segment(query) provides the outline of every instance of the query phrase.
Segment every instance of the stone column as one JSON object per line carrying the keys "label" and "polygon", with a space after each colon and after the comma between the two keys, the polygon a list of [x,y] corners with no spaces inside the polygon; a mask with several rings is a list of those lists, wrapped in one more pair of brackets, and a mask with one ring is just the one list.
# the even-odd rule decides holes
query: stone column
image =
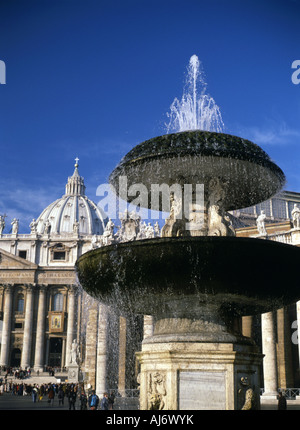
{"label": "stone column", "polygon": [[35,355],[34,370],[42,372],[44,370],[45,344],[45,329],[46,319],[45,321],[46,313],[46,291],[47,287],[43,286],[39,286],[39,291],[38,314],[37,323],[36,341],[35,350]]}
{"label": "stone column", "polygon": [[66,358],[66,367],[70,366],[71,358],[72,343],[75,336],[74,337],[75,318],[75,310],[76,306],[75,301],[76,296],[75,293],[75,287],[71,287],[68,294],[68,318],[67,329]]}
{"label": "stone column", "polygon": [[[299,335],[300,327],[300,302],[299,300],[296,304],[297,323],[297,327],[296,325],[297,331],[297,336],[295,340],[298,342],[298,346],[299,362],[299,366],[298,366],[300,369],[300,333]],[[294,326],[293,328],[295,328]],[[294,337],[293,338],[294,340]]]}
{"label": "stone column", "polygon": [[126,324],[127,326],[125,317],[120,317],[119,324],[119,372],[118,389],[121,395],[125,397],[126,379]]}
{"label": "stone column", "polygon": [[33,316],[33,307],[34,297],[33,286],[27,286],[26,292],[25,309],[24,335],[23,336],[23,346],[21,363],[21,367],[24,369],[31,366],[31,356],[32,338]]}
{"label": "stone column", "polygon": [[246,317],[242,317],[242,334],[247,337],[252,338],[253,338],[253,316],[244,316]]}
{"label": "stone column", "polygon": [[276,399],[278,394],[277,377],[277,369],[276,348],[276,344],[275,325],[274,316],[273,312],[268,312],[261,315],[262,339],[262,353],[265,355],[263,360],[264,382],[264,393],[262,397],[266,399]]}
{"label": "stone column", "polygon": [[277,349],[278,371],[278,383],[280,388],[284,389],[294,387],[293,369],[292,362],[292,356],[291,327],[289,319],[288,312],[286,307],[277,310],[277,333],[278,345]]}
{"label": "stone column", "polygon": [[45,365],[48,366],[49,364],[49,355],[50,345],[50,341],[49,337],[47,337],[46,342],[46,347],[45,356],[46,360],[45,361]]}
{"label": "stone column", "polygon": [[62,352],[61,363],[61,367],[64,368],[64,365],[66,361],[66,340],[64,337],[62,340]]}
{"label": "stone column", "polygon": [[99,397],[102,398],[103,394],[107,389],[107,328],[107,318],[108,314],[106,305],[101,304],[99,305],[98,324],[98,330],[97,353],[97,358],[96,381],[96,392]]}
{"label": "stone column", "polygon": [[87,311],[88,316],[87,316],[86,339],[86,345],[85,358],[86,388],[91,388],[95,389],[96,385],[96,355],[97,333],[98,307],[97,303],[92,303]]}
{"label": "stone column", "polygon": [[148,315],[144,315],[144,331],[143,338],[145,339],[153,336],[154,326],[154,320],[153,316]]}
{"label": "stone column", "polygon": [[10,346],[11,326],[12,314],[13,292],[12,285],[10,285],[5,287],[4,304],[4,310],[3,323],[2,334],[1,351],[0,366],[5,366],[9,365],[9,352]]}
{"label": "stone column", "polygon": [[4,291],[4,287],[2,286],[0,286],[0,313],[3,313],[3,305]]}
{"label": "stone column", "polygon": [[[291,338],[293,343],[298,345],[298,353],[299,359],[298,370],[298,374],[299,376],[300,360],[300,337],[299,333],[300,327],[300,302],[299,300],[296,304],[296,314],[297,320],[292,323],[292,329],[296,329],[293,333]],[[296,400],[300,400],[300,396],[296,396]]]}

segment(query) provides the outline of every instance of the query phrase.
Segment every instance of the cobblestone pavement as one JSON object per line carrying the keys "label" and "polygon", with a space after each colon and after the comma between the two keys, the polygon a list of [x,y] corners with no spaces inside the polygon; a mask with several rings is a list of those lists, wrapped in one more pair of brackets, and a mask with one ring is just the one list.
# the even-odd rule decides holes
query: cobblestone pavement
{"label": "cobblestone pavement", "polygon": [[[0,395],[0,410],[49,410],[47,411],[54,410],[68,410],[69,408],[68,399],[64,398],[64,405],[60,405],[57,396],[54,400],[53,405],[48,403],[48,399],[46,395],[42,401],[37,401],[34,403],[31,395],[24,395],[20,396],[18,395],[14,395],[10,393],[5,393],[2,395]],[[80,404],[79,400],[76,401],[75,410],[80,408]]]}

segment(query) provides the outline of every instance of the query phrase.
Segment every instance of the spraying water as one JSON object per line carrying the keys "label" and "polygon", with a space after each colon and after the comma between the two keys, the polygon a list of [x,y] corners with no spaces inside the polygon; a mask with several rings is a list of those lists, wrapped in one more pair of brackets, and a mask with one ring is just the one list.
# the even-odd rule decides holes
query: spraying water
{"label": "spraying water", "polygon": [[204,79],[204,74],[201,68],[201,64],[197,56],[193,55],[190,59],[187,69],[187,75],[185,88],[180,102],[176,97],[170,107],[170,112],[166,115],[171,119],[167,125],[167,133],[191,130],[197,130],[223,132],[224,126],[220,110],[218,106],[210,95],[206,94],[207,85]]}

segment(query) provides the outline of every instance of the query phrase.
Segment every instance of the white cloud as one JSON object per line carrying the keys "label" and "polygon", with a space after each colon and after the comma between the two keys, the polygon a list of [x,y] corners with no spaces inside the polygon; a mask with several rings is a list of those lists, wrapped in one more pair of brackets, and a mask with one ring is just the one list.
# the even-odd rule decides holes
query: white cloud
{"label": "white cloud", "polygon": [[288,126],[285,122],[275,123],[270,123],[269,123],[261,127],[253,127],[245,128],[241,131],[240,135],[244,136],[248,139],[259,145],[283,145],[299,143],[300,141],[300,129],[295,129]]}
{"label": "white cloud", "polygon": [[0,214],[7,214],[5,231],[3,232],[8,234],[11,228],[10,222],[14,218],[19,219],[20,225],[19,233],[27,233],[29,230],[29,224],[33,218],[37,218],[46,207],[58,198],[62,196],[64,190],[63,187],[57,187],[53,186],[45,187],[28,188],[28,186],[22,185],[9,181],[2,180],[0,183],[1,194],[0,201]]}

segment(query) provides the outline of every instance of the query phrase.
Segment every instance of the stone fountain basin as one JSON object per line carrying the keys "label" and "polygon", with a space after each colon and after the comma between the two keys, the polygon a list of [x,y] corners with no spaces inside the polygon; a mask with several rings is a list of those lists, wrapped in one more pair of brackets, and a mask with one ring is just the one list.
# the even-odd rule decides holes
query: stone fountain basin
{"label": "stone fountain basin", "polygon": [[141,240],[110,245],[90,251],[81,256],[75,264],[79,281],[86,292],[102,302],[117,309],[122,314],[147,314],[162,318],[178,317],[183,318],[197,318],[203,309],[207,308],[229,312],[236,316],[253,315],[269,311],[297,301],[300,297],[298,264],[300,256],[300,249],[294,246],[261,239],[229,237],[173,237]]}
{"label": "stone fountain basin", "polygon": [[[225,195],[222,205],[226,211],[248,207],[268,199],[281,190],[285,182],[285,176],[282,171],[259,146],[248,140],[228,134],[196,130],[163,135],[153,138],[139,144],[126,154],[110,176],[109,181],[114,187],[118,195],[124,200],[129,202],[137,198],[135,193],[131,196],[127,194],[127,188],[120,187],[120,177],[126,177],[128,188],[132,185],[142,184],[146,187],[149,198],[146,207],[159,211],[163,210],[161,200],[157,203],[151,200],[151,188],[153,184],[166,185],[180,184],[182,187],[186,184],[203,184],[205,193],[209,190],[209,183],[212,178],[220,178],[224,186]],[[168,200],[170,198],[169,193],[164,197]]]}

